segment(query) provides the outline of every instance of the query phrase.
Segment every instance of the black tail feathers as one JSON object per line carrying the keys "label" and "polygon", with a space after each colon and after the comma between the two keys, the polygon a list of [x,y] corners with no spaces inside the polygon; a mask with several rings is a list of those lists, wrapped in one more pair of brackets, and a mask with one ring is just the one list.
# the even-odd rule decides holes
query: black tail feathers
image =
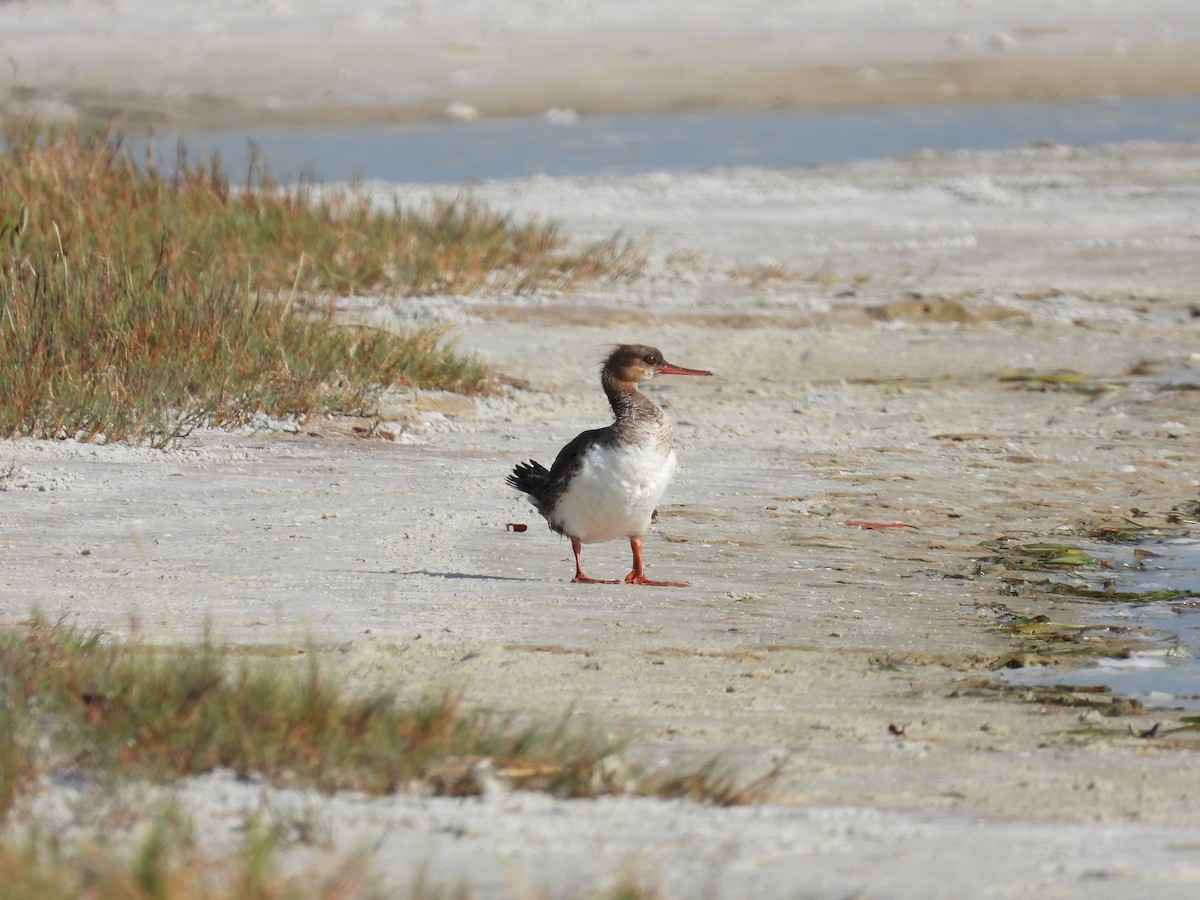
{"label": "black tail feathers", "polygon": [[550,474],[549,470],[536,461],[531,460],[517,464],[506,480],[509,485],[529,495],[540,508]]}

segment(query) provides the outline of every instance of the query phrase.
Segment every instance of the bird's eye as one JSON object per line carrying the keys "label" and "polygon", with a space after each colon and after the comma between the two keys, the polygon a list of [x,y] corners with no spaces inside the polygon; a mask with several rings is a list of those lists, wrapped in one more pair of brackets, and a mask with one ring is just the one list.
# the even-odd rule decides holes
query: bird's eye
{"label": "bird's eye", "polygon": [[644,362],[649,365],[656,365],[658,362],[658,358],[653,354],[649,354],[644,357]]}

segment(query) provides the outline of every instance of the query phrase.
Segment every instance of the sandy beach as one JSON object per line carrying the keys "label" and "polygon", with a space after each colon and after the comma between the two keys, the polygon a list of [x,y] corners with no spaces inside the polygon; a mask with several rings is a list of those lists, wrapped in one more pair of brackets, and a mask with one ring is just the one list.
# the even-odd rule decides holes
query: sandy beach
{"label": "sandy beach", "polygon": [[[750,780],[783,761],[769,803],[727,810],[645,800],[564,801],[499,791],[478,800],[328,797],[211,775],[164,788],[130,787],[117,798],[85,779],[46,778],[15,817],[72,836],[113,828],[113,806],[151,808],[164,792],[179,798],[213,853],[236,846],[243,814],[266,801],[278,817],[319,821],[323,840],[290,846],[289,866],[362,848],[392,890],[408,891],[417,872],[480,897],[592,895],[632,867],[667,897],[1194,897],[1200,888],[1200,759],[1194,739],[1146,740],[1132,734],[1171,713],[1125,716],[1007,700],[976,689],[1014,642],[995,625],[1009,612],[1082,622],[1086,602],[1010,595],[978,545],[1006,536],[1035,542],[1137,508],[1161,513],[1200,492],[1194,455],[1197,391],[1161,388],[1200,380],[1200,146],[1133,144],[949,153],[791,170],[731,169],[668,176],[539,178],[473,184],[476,199],[518,215],[553,219],[580,242],[626,233],[648,258],[639,274],[569,294],[346,299],[347,314],[393,325],[440,321],[509,382],[483,400],[435,393],[389,394],[381,412],[395,440],[361,440],[343,419],[233,433],[201,432],[171,450],[26,441],[0,443],[0,620],[13,625],[37,608],[50,617],[163,641],[197,641],[208,627],[226,642],[316,650],[352,686],[412,697],[456,687],[469,702],[520,716],[571,717],[635,739],[630,754],[666,763],[720,756]],[[691,16],[678,4],[509,3],[371,4],[347,19],[332,3],[225,4],[202,12],[181,4],[0,3],[0,49],[15,73],[0,89],[0,109],[88,119],[106,111],[126,122],[369,121],[437,116],[454,101],[491,113],[822,103],[863,103],[1197,91],[1200,8],[1181,2],[707,4]],[[648,389],[674,420],[681,469],[645,547],[650,576],[691,582],[687,590],[570,584],[570,550],[503,481],[515,461],[548,458],[576,432],[608,421],[595,370],[609,344],[651,342],[680,364],[714,370],[714,379],[657,382]],[[422,204],[458,186],[368,184],[378,203]],[[1100,390],[1028,389],[1013,373],[1084,372]],[[587,549],[592,575],[621,577],[628,550],[616,542]],[[911,525],[864,530],[852,521]]]}

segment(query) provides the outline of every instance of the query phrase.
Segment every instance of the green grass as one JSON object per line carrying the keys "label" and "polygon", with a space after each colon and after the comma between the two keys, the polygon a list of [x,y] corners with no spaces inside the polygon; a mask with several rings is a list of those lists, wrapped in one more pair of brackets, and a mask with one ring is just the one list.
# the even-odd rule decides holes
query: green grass
{"label": "green grass", "polygon": [[140,166],[100,135],[10,134],[0,155],[0,436],[167,443],[198,424],[234,426],[258,414],[306,418],[329,412],[364,413],[382,388],[410,386],[477,392],[487,388],[487,370],[475,360],[455,353],[436,329],[398,335],[372,328],[343,326],[332,304],[337,295],[371,292],[393,295],[566,287],[581,279],[612,276],[637,263],[619,239],[573,250],[551,224],[519,223],[467,201],[439,204],[422,213],[378,208],[359,192],[323,193],[307,184],[279,188],[254,165],[242,187],[234,187],[217,162],[190,164],[182,152],[173,175]]}

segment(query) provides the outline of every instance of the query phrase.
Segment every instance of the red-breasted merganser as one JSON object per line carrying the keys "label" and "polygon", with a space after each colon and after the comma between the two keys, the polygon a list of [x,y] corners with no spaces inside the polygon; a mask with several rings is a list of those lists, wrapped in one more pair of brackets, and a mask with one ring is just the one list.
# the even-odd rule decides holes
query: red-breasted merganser
{"label": "red-breasted merganser", "polygon": [[571,539],[576,569],[573,583],[612,583],[616,581],[589,578],[583,571],[580,563],[581,544],[603,542],[622,537],[630,539],[634,566],[624,581],[635,584],[686,587],[686,583],[650,580],[645,576],[642,555],[642,541],[658,503],[677,468],[671,424],[661,409],[637,388],[639,383],[663,374],[709,376],[712,372],[685,368],[666,362],[658,349],[642,345],[620,345],[609,356],[601,369],[601,382],[616,419],[610,426],[582,432],[562,449],[549,470],[535,461],[517,464],[506,483],[525,493],[552,530]]}

